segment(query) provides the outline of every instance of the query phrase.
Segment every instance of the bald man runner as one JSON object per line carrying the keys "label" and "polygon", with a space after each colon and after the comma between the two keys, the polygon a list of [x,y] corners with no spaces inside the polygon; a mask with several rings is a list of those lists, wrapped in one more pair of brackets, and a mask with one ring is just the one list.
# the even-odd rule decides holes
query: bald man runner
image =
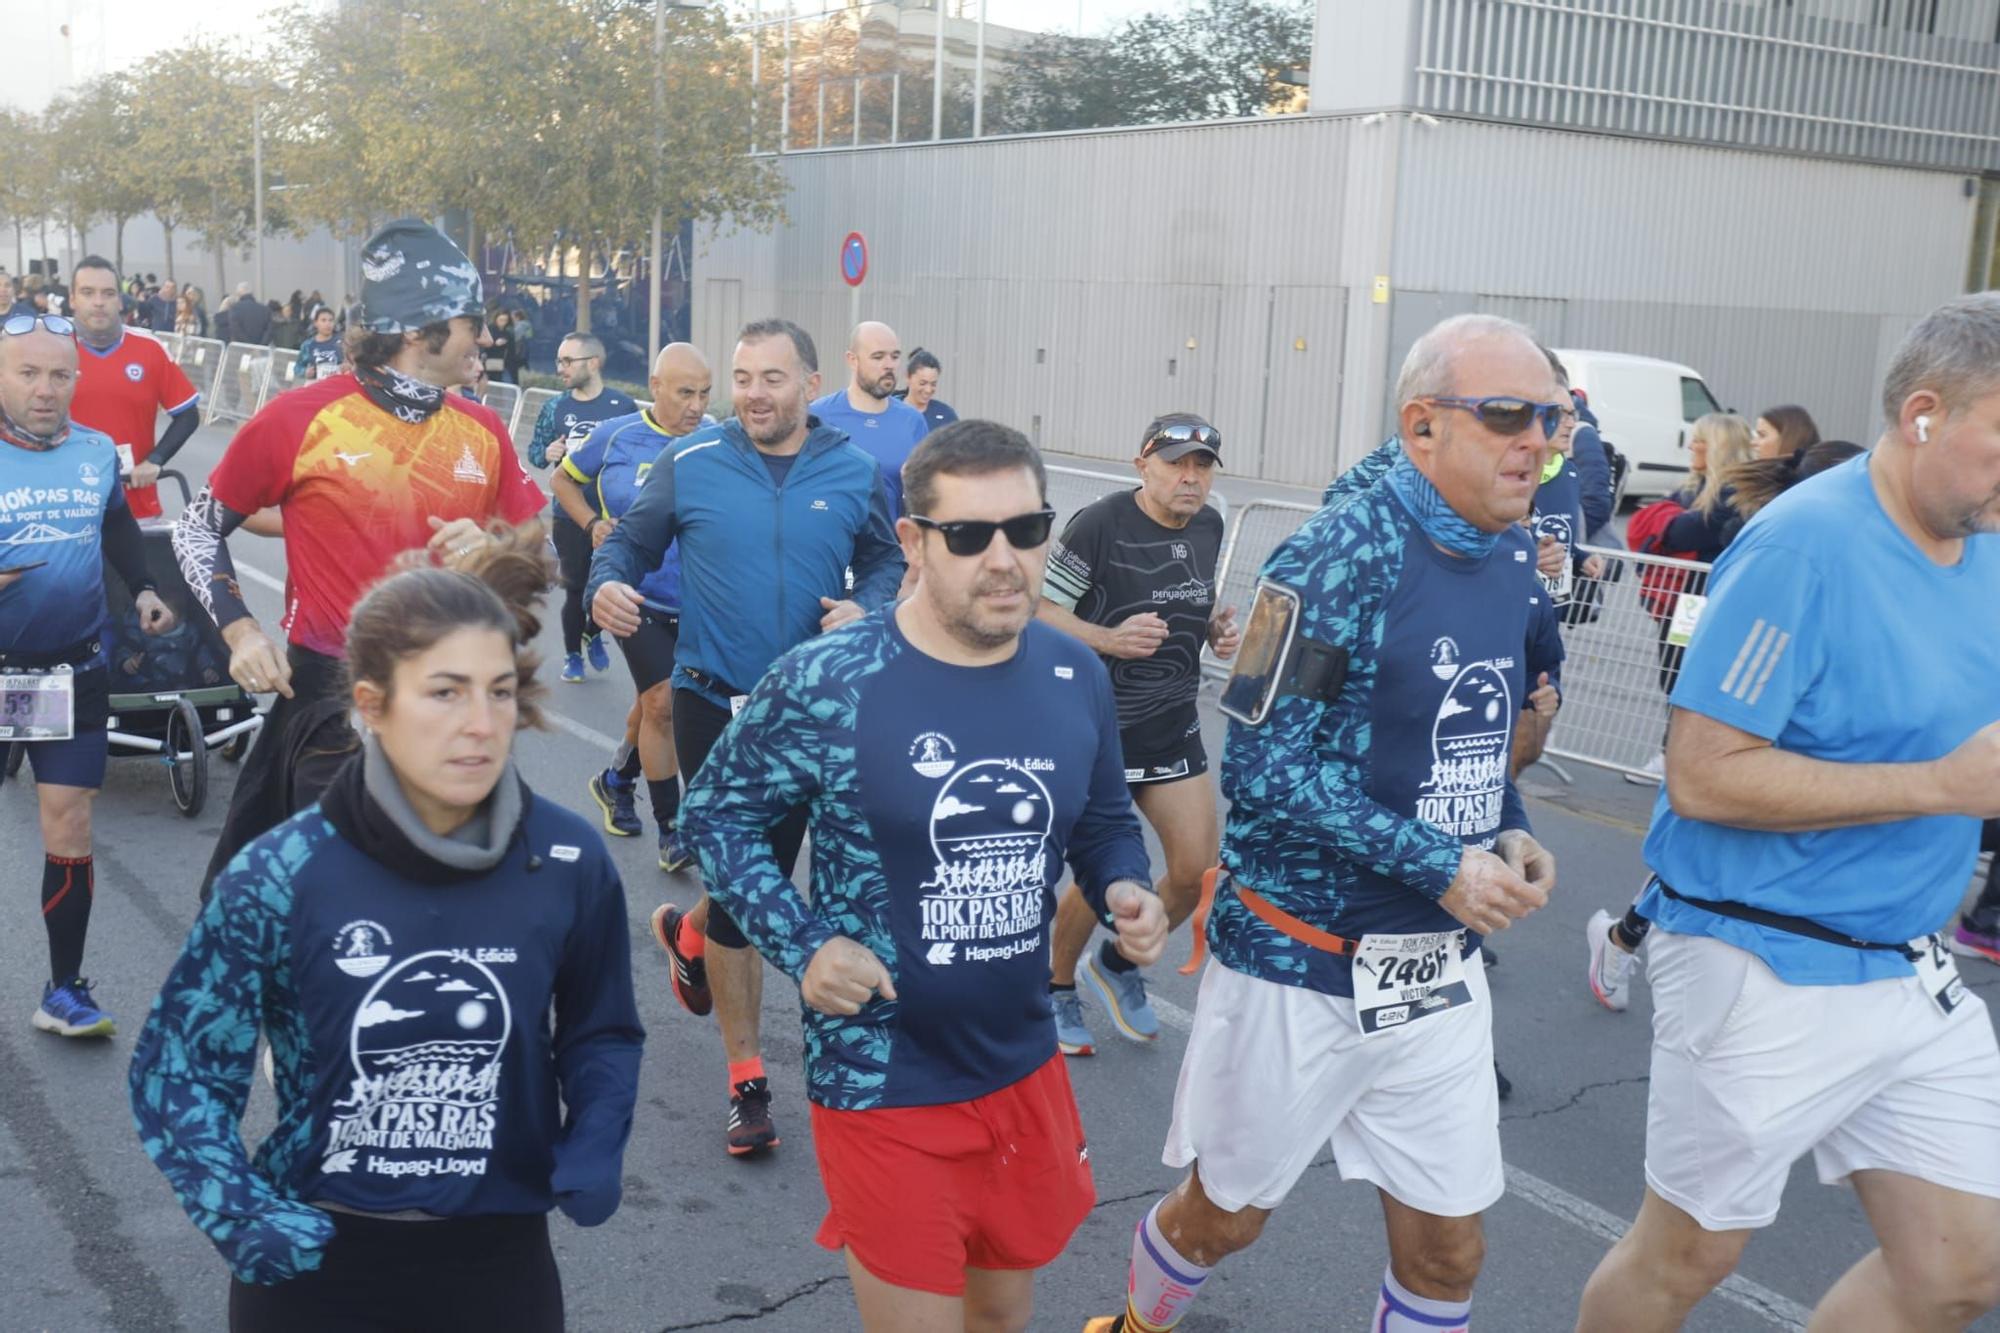
{"label": "bald man runner", "polygon": [[845,359],[850,373],[849,385],[811,403],[812,413],[825,425],[843,432],[881,465],[892,520],[903,513],[902,465],[918,443],[929,433],[930,423],[923,413],[893,396],[903,355],[895,331],[884,323],[866,320],[854,327]]}
{"label": "bald man runner", "polygon": [[[588,789],[602,812],[604,830],[617,837],[636,837],[642,829],[635,807],[636,780],[644,774],[659,838],[659,866],[667,872],[682,869],[689,859],[674,842],[680,794],[673,734],[672,676],[679,634],[681,601],[679,546],[670,543],[659,565],[637,584],[642,603],[639,629],[619,641],[639,694],[628,716],[624,741],[612,765],[593,775]],[[689,343],[674,343],[660,350],[649,380],[654,407],[601,422],[561,461],[551,478],[559,509],[575,523],[591,551],[602,545],[635,499],[663,449],[713,421],[705,414],[714,378],[704,355]]]}

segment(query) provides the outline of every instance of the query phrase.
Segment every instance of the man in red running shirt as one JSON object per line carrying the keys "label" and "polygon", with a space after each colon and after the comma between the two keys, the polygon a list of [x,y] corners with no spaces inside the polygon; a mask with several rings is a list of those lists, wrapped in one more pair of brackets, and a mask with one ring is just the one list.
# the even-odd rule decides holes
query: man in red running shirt
{"label": "man in red running shirt", "polygon": [[[426,548],[446,562],[484,541],[486,524],[538,522],[547,499],[522,470],[505,426],[489,408],[450,390],[467,381],[486,343],[481,280],[470,260],[440,231],[412,218],[384,226],[363,248],[363,321],[348,332],[349,370],[282,395],[244,425],[175,529],[174,546],[184,577],[229,644],[231,676],[246,690],[280,695],[237,782],[220,839],[204,877],[204,890],[241,847],[317,797],[352,744],[339,684],[348,617],[354,602],[406,552]],[[248,613],[223,539],[250,515],[271,505],[281,512],[288,573],[284,626],[290,643],[282,654]]]}
{"label": "man in red running shirt", "polygon": [[[111,262],[92,254],[77,265],[71,278],[72,310],[80,356],[72,419],[112,437],[119,455],[128,505],[135,517],[145,519],[163,514],[154,486],[160,471],[200,424],[199,394],[161,342],[147,329],[123,324],[118,274]],[[171,418],[164,434],[155,440],[157,415],[164,410]]]}

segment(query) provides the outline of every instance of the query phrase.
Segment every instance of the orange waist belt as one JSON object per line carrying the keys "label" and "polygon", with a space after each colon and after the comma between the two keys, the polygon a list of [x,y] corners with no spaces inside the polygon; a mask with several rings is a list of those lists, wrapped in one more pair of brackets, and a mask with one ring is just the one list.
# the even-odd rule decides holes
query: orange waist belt
{"label": "orange waist belt", "polygon": [[1234,887],[1239,898],[1254,915],[1281,933],[1310,947],[1339,956],[1351,957],[1358,951],[1359,941],[1347,939],[1307,924],[1273,904],[1240,881],[1236,881]]}

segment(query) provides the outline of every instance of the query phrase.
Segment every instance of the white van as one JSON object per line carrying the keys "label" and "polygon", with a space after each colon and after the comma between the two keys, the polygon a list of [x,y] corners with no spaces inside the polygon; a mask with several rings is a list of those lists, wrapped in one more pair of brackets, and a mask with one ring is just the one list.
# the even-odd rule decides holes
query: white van
{"label": "white van", "polygon": [[1684,365],[1640,355],[1577,349],[1556,349],[1574,388],[1582,389],[1599,421],[1602,436],[1631,460],[1624,495],[1647,500],[1668,494],[1688,471],[1688,437],[1691,424],[1705,414],[1722,410],[1697,371]]}

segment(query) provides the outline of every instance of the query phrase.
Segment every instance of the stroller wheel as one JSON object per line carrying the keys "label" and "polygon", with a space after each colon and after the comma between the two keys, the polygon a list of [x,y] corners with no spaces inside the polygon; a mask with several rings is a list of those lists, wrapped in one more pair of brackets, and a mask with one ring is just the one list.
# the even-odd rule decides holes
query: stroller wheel
{"label": "stroller wheel", "polygon": [[206,800],[208,754],[200,717],[194,704],[182,697],[168,716],[165,734],[166,758],[169,768],[171,786],[176,804],[185,817],[194,818],[201,812]]}

